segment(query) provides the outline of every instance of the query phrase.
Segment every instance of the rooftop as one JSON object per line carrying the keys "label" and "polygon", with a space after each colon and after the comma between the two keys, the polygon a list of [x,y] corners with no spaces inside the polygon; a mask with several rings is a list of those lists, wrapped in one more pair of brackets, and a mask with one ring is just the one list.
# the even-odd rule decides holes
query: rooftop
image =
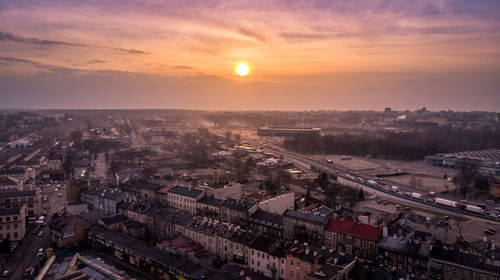
{"label": "rooftop", "polygon": [[211,196],[210,197],[206,196],[207,197],[204,197],[198,201],[197,200],[197,204],[204,204],[213,206],[217,206],[217,207],[221,205],[223,201],[224,200],[217,199]]}
{"label": "rooftop", "polygon": [[286,252],[287,255],[297,258],[310,263],[325,264],[329,264],[341,266],[351,263],[355,260],[352,255],[339,252],[333,249],[325,249],[310,245],[306,243],[295,242]]}
{"label": "rooftop", "polygon": [[245,212],[247,211],[255,205],[255,203],[251,203],[244,200],[240,200],[232,198],[227,198],[229,199],[224,200],[222,204],[221,203],[221,207],[226,207],[235,210]]}
{"label": "rooftop", "polygon": [[315,215],[314,213],[310,212],[306,212],[295,210],[287,210],[283,215],[284,217],[288,217],[293,218],[312,223],[321,224],[325,225],[329,222],[329,217],[323,214],[319,215]]}
{"label": "rooftop", "polygon": [[100,218],[101,222],[105,225],[111,225],[115,224],[122,223],[129,221],[129,218],[123,214],[115,214],[117,215],[112,215]]}
{"label": "rooftop", "polygon": [[343,220],[335,218],[331,218],[328,224],[324,230],[329,231],[338,232],[351,235],[359,238],[374,241],[378,241],[381,235],[381,230],[377,227],[372,226],[367,224],[360,224],[355,222],[351,220]]}
{"label": "rooftop", "polygon": [[278,257],[284,257],[285,255],[285,244],[280,240],[260,235],[259,235],[247,246],[251,248],[259,251],[268,253],[273,256]]}
{"label": "rooftop", "polygon": [[196,198],[201,194],[204,193],[200,190],[195,189],[191,188],[188,188],[180,186],[174,186],[176,187],[172,187],[168,192],[174,194]]}

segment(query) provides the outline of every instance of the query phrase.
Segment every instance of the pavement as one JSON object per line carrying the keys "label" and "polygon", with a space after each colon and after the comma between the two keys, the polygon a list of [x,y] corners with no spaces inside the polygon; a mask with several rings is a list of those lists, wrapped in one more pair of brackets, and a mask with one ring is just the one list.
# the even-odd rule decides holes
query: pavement
{"label": "pavement", "polygon": [[[43,227],[44,235],[40,238],[37,234],[32,234],[36,229],[36,225],[30,225],[21,243],[8,260],[3,269],[8,269],[10,272],[10,276],[6,279],[12,279],[14,280],[23,279],[24,270],[29,267],[33,267],[39,270],[41,258],[37,256],[39,248],[47,249],[50,245],[50,235],[48,226]],[[55,185],[51,185],[50,187],[44,187],[42,190],[42,199],[45,194],[48,195],[48,205],[50,206],[46,220],[47,225],[48,225],[53,213],[61,208],[66,202],[65,184],[61,183],[62,196],[60,198],[57,192],[54,191]]]}

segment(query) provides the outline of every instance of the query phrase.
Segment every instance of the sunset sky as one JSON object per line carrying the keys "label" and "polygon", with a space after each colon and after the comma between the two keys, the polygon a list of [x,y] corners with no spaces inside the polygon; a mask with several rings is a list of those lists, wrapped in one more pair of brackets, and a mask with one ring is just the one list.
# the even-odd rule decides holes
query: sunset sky
{"label": "sunset sky", "polygon": [[[413,109],[424,107],[434,110],[500,110],[500,0],[422,0],[256,1],[60,1],[0,1],[0,108],[174,108],[222,110],[251,110],[382,109],[387,106],[397,109]],[[243,78],[234,74],[234,66],[241,61],[247,62],[251,69],[251,74]]]}

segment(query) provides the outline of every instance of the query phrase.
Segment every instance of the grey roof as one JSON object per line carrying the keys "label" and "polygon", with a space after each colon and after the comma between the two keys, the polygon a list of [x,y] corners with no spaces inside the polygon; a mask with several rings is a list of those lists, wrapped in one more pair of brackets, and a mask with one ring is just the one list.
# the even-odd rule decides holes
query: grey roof
{"label": "grey roof", "polygon": [[9,178],[7,177],[0,177],[0,186],[6,186],[13,185],[17,186],[17,183]]}
{"label": "grey roof", "polygon": [[217,207],[221,205],[223,201],[224,200],[217,199],[213,197],[207,197],[209,196],[205,197],[204,197],[197,202],[199,204],[204,204],[213,206],[217,206]]}
{"label": "grey roof", "polygon": [[329,216],[324,215],[316,215],[312,213],[294,210],[287,210],[283,215],[284,217],[288,217],[312,223],[320,224],[324,225],[328,224],[329,218],[330,220]]}
{"label": "grey roof", "polygon": [[244,200],[238,200],[233,198],[229,198],[225,200],[224,201],[221,205],[221,207],[226,207],[235,210],[245,212],[255,205],[255,203],[250,203]]}
{"label": "grey roof", "polygon": [[426,258],[429,256],[430,250],[430,245],[425,243],[417,243],[411,240],[404,240],[396,238],[389,237],[385,237],[380,241],[378,246],[379,248],[401,253],[404,254],[415,257]]}
{"label": "grey roof", "polygon": [[283,227],[283,216],[281,215],[268,212],[258,209],[250,216],[249,221],[261,224],[273,225],[277,227]]}
{"label": "grey roof", "polygon": [[178,186],[176,186],[172,188],[167,192],[171,193],[189,197],[196,198],[201,194],[204,193],[200,190]]}
{"label": "grey roof", "polygon": [[115,214],[117,215],[105,216],[107,217],[102,217],[101,220],[105,225],[109,225],[126,222],[129,221],[129,218],[123,214]]}
{"label": "grey roof", "polygon": [[285,255],[285,245],[282,241],[272,238],[261,235],[259,235],[247,246],[251,248],[259,251],[266,252],[273,256],[278,257],[284,257]]}

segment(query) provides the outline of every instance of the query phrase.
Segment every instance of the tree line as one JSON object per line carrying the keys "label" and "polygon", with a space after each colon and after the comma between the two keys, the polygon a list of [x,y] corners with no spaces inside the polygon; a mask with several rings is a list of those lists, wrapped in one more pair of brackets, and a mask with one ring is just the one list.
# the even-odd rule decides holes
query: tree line
{"label": "tree line", "polygon": [[316,135],[298,136],[287,138],[283,141],[283,146],[292,151],[305,154],[340,154],[364,156],[368,155],[372,157],[379,158],[413,160],[421,160],[427,155],[439,153],[444,153],[491,148],[500,148],[500,131],[486,128],[472,129],[458,129],[446,127],[439,127],[422,130],[402,133],[392,132],[367,132],[359,134],[351,134],[347,133],[336,135],[328,135],[320,136]]}

